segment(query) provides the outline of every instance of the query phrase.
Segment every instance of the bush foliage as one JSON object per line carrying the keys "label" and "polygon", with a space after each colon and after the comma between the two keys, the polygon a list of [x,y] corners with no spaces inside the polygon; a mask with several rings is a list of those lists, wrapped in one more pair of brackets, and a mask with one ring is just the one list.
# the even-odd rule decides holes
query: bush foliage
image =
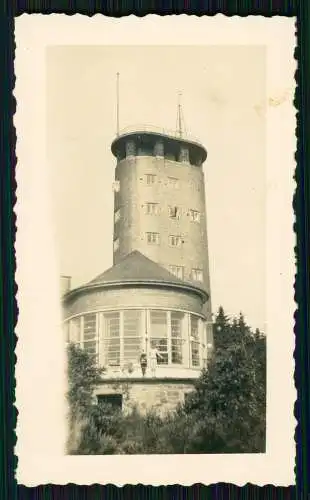
{"label": "bush foliage", "polygon": [[265,451],[266,403],[266,338],[258,329],[254,333],[246,323],[243,316],[230,320],[220,307],[214,322],[214,337],[215,349],[209,362],[207,370],[203,370],[192,391],[187,397],[184,404],[178,406],[175,411],[163,417],[152,411],[142,415],[135,406],[126,414],[107,405],[98,405],[93,399],[93,391],[100,381],[103,369],[97,368],[93,358],[76,346],[70,345],[68,349],[68,372],[69,384],[68,399],[70,407],[68,453],[73,454],[172,454],[195,453],[256,453]]}

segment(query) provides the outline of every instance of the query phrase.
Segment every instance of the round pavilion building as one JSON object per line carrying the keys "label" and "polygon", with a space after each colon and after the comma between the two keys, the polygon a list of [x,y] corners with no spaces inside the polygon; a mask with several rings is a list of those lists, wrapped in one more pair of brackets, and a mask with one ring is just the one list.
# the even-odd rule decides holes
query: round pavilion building
{"label": "round pavilion building", "polygon": [[[116,160],[114,194],[113,266],[83,286],[66,292],[63,298],[65,327],[68,340],[79,344],[82,348],[95,355],[98,363],[106,369],[96,393],[98,401],[110,402],[125,409],[136,403],[141,411],[154,407],[163,412],[173,409],[193,387],[193,383],[207,363],[213,345],[204,181],[203,164],[207,156],[205,148],[198,142],[180,137],[175,134],[147,127],[136,127],[123,131],[113,142],[111,148]],[[143,351],[148,355],[152,345],[160,352],[155,377],[150,376],[149,364],[144,378],[140,366],[140,356]]]}

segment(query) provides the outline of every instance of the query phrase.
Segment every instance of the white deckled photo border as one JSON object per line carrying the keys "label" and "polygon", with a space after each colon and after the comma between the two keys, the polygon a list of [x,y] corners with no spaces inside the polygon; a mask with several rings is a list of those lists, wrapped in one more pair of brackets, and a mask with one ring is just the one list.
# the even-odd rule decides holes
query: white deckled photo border
{"label": "white deckled photo border", "polygon": [[[246,484],[287,486],[294,484],[295,448],[294,434],[296,423],[293,411],[296,395],[294,383],[294,304],[295,245],[293,201],[296,140],[295,134],[296,114],[293,104],[296,65],[294,53],[295,43],[295,18],[231,17],[157,16],[153,14],[141,19],[134,16],[118,19],[101,16],[24,15],[15,20],[15,37],[16,43],[15,66],[16,83],[14,93],[18,106],[14,119],[17,135],[17,202],[15,208],[17,219],[16,254],[17,263],[16,280],[18,287],[17,297],[19,312],[17,328],[16,401],[18,413],[16,454],[18,458],[17,483],[32,486],[49,483],[58,484],[145,484],[160,485],[228,482],[242,486]],[[66,456],[65,354],[61,324],[58,259],[52,218],[48,170],[46,166],[46,90],[45,48],[54,45],[220,45],[225,46],[256,45],[265,46],[267,55],[266,202],[266,288],[267,358],[267,448],[265,454],[208,455]]]}

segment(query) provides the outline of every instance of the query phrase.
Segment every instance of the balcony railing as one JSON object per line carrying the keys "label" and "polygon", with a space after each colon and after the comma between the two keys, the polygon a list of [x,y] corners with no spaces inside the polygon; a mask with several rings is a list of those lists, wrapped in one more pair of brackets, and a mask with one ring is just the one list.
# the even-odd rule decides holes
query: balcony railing
{"label": "balcony railing", "polygon": [[136,124],[138,125],[133,125],[125,127],[126,128],[121,129],[117,136],[117,137],[128,134],[138,132],[148,132],[153,133],[162,134],[169,137],[174,138],[184,139],[201,145],[201,141],[196,137],[192,136],[188,134],[184,131],[180,132],[176,130],[167,129],[158,127],[152,125],[140,124]]}

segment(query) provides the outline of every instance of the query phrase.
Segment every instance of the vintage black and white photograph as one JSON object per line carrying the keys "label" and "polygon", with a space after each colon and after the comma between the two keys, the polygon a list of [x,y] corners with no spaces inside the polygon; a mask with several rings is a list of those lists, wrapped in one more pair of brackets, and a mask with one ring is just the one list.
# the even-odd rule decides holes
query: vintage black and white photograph
{"label": "vintage black and white photograph", "polygon": [[[45,190],[28,189],[28,202],[36,196],[42,200],[41,229],[47,233],[40,256],[48,246],[53,254],[53,263],[38,266],[36,273],[45,284],[32,295],[46,304],[41,312],[45,327],[49,320],[49,306],[59,312],[51,321],[58,326],[55,336],[62,351],[58,359],[50,343],[45,344],[51,360],[40,359],[40,364],[49,364],[51,377],[64,382],[58,393],[63,419],[62,435],[64,457],[167,455],[250,456],[262,460],[271,450],[268,440],[268,413],[275,402],[269,392],[272,369],[282,362],[277,357],[275,326],[270,319],[272,300],[279,300],[273,312],[285,309],[284,300],[294,292],[283,285],[283,296],[273,288],[272,268],[279,276],[289,278],[280,256],[277,268],[270,259],[269,243],[287,245],[270,226],[270,213],[283,208],[276,176],[267,174],[271,142],[279,146],[272,138],[268,114],[293,103],[294,82],[289,80],[270,94],[270,53],[264,43],[189,43],[186,36],[177,43],[83,43],[47,43],[40,56],[43,67],[41,91],[44,96],[44,157],[40,175]],[[293,343],[293,316],[286,337]],[[42,297],[50,287],[53,292],[50,304]],[[20,217],[20,228],[27,226],[27,217]],[[294,165],[285,175],[293,181]],[[294,194],[285,187],[286,201]],[[30,232],[27,251],[31,254]],[[289,217],[279,229],[292,221]]]}
{"label": "vintage black and white photograph", "polygon": [[47,50],[47,83],[48,157],[54,182],[57,237],[61,259],[62,300],[68,365],[70,418],[68,452],[81,454],[234,453],[265,452],[266,397],[265,272],[264,154],[266,65],[264,48],[250,47],[52,47]]}

